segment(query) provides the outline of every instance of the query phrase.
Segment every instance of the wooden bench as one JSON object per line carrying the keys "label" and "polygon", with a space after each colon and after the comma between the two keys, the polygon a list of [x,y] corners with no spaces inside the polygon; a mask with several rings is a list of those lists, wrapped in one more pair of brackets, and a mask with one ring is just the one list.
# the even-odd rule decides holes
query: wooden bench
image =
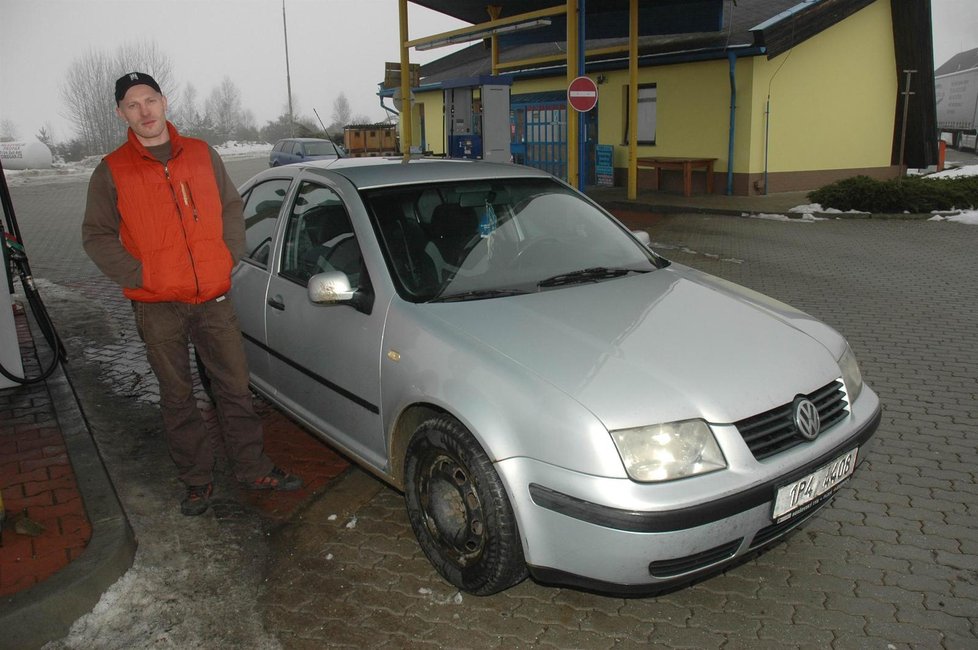
{"label": "wooden bench", "polygon": [[662,169],[682,171],[683,177],[683,194],[687,197],[692,196],[692,170],[702,168],[706,173],[706,192],[711,195],[713,191],[713,178],[715,158],[653,157],[638,158],[638,168],[650,169],[654,167],[656,174],[657,188],[661,188],[661,173]]}

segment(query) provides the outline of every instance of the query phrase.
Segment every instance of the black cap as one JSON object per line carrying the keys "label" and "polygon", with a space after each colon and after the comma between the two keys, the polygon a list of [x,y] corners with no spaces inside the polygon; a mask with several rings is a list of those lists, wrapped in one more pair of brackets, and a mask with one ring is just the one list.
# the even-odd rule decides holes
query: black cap
{"label": "black cap", "polygon": [[156,81],[149,75],[141,72],[131,72],[118,79],[115,85],[115,99],[117,104],[123,99],[127,91],[132,87],[140,84],[149,86],[158,92],[162,94],[160,87]]}

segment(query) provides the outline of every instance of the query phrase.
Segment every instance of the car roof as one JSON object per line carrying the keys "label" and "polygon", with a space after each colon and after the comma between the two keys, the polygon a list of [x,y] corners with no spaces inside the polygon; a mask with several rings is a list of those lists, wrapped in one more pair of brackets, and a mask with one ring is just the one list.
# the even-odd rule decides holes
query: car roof
{"label": "car roof", "polygon": [[[316,174],[328,171],[342,175],[360,190],[380,187],[424,183],[480,179],[528,177],[551,177],[547,173],[537,169],[513,164],[454,159],[432,158],[374,157],[359,157],[309,161],[275,168],[280,172],[292,169],[297,175],[301,169]],[[273,176],[274,169],[261,173],[267,176]]]}
{"label": "car roof", "polygon": [[331,142],[333,141],[324,138],[304,137],[291,137],[289,138],[282,138],[279,142],[285,141],[302,142]]}

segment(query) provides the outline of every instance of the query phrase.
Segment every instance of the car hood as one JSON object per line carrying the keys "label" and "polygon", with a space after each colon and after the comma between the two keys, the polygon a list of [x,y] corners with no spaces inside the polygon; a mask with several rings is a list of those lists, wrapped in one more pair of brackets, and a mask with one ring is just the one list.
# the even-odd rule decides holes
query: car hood
{"label": "car hood", "polygon": [[841,376],[835,357],[840,356],[845,342],[834,330],[805,314],[765,296],[679,265],[646,274],[508,298],[426,305],[431,314],[462,336],[474,339],[564,392],[597,416],[610,430],[700,417],[712,423],[730,423],[791,401],[796,395],[810,392]]}

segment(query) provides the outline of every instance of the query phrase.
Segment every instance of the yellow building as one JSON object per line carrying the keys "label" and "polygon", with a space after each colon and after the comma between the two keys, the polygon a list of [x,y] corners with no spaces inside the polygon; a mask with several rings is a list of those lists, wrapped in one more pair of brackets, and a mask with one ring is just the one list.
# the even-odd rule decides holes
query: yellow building
{"label": "yellow building", "polygon": [[[935,162],[937,145],[929,0],[749,0],[704,2],[720,10],[713,30],[640,36],[638,43],[638,161],[661,158],[713,160],[713,192],[747,194],[812,189],[832,181],[860,174],[886,179],[900,174],[900,151],[909,167],[921,167]],[[471,86],[472,120],[482,117],[480,90],[487,83],[510,87],[509,133],[513,159],[562,175],[566,162],[568,77],[562,56],[566,42],[500,41],[499,62],[494,71],[490,51],[482,42],[422,67],[413,110],[414,147],[437,154],[456,156],[469,149],[455,146],[448,88]],[[614,184],[625,185],[628,167],[629,81],[627,38],[591,38],[588,28],[585,72],[597,85],[597,106],[580,116],[587,126],[585,184],[596,183],[595,164],[601,154],[612,162]],[[427,0],[418,3],[475,23],[471,3]],[[681,173],[667,170],[660,177],[665,191],[680,191],[683,187]],[[653,169],[638,169],[638,188],[656,189],[657,177]],[[588,8],[585,21],[604,20],[597,33],[622,15],[600,15]],[[658,3],[659,19],[682,9],[675,3]],[[698,170],[693,177],[693,191],[705,190],[705,174]],[[526,3],[498,3],[515,14]],[[622,5],[591,0],[586,5]],[[903,120],[905,100],[908,96],[906,127]],[[567,26],[557,21],[558,32]]]}

